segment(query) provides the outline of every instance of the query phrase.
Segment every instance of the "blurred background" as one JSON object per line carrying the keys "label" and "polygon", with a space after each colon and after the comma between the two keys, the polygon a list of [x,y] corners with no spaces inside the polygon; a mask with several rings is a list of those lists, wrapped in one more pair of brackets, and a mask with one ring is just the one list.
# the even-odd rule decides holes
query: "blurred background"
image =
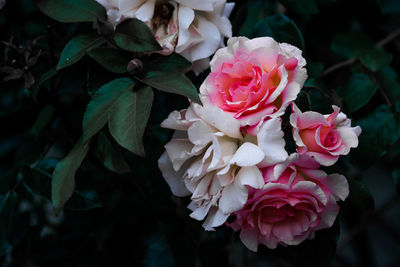
{"label": "blurred background", "polygon": [[[315,238],[295,247],[282,247],[272,250],[260,246],[258,254],[248,251],[231,229],[221,227],[214,232],[205,232],[198,221],[191,219],[187,207],[189,199],[173,197],[158,168],[157,161],[173,132],[158,126],[171,111],[185,108],[189,104],[184,97],[156,91],[149,122],[144,137],[146,158],[139,157],[122,149],[106,134],[99,134],[76,176],[76,191],[64,208],[56,213],[49,200],[52,169],[71,148],[81,134],[82,115],[92,92],[114,76],[86,57],[72,68],[67,68],[55,79],[48,79],[49,71],[56,64],[64,46],[74,35],[94,29],[91,23],[59,23],[40,12],[33,0],[8,0],[0,11],[0,257],[0,266],[234,266],[400,266],[400,118],[400,0],[259,0],[237,1],[230,19],[232,23],[234,36],[271,36],[281,42],[288,42],[301,48],[306,59],[309,77],[296,102],[302,109],[330,113],[332,104],[338,105],[363,130],[358,147],[332,167],[325,168],[328,173],[337,172],[346,175],[350,184],[350,196],[341,206],[340,214],[333,228],[317,232]],[[198,88],[208,71],[200,75],[186,74]],[[118,170],[130,168],[129,173],[119,174]],[[287,140],[288,150],[293,152],[291,141]]]}

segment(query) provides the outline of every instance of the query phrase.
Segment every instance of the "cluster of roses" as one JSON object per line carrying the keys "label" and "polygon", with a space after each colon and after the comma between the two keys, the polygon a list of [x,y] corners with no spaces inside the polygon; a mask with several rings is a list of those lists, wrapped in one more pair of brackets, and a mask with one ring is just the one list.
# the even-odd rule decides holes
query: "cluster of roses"
{"label": "cluster of roses", "polygon": [[[240,238],[249,249],[255,251],[260,243],[274,249],[278,245],[296,245],[308,238],[312,238],[316,230],[332,227],[339,210],[337,201],[346,199],[349,192],[348,183],[345,177],[339,174],[327,174],[319,167],[333,165],[340,155],[347,155],[352,147],[357,147],[360,127],[351,127],[351,121],[334,105],[332,114],[326,115],[311,111],[301,112],[294,102],[307,77],[305,66],[306,62],[298,48],[285,43],[279,43],[268,37],[249,39],[242,37],[228,39],[227,47],[217,50],[210,64],[211,72],[200,87],[200,97],[202,104],[191,103],[187,109],[172,112],[162,124],[163,127],[175,130],[172,140],[165,145],[166,151],[159,159],[159,167],[173,194],[182,197],[191,195],[191,202],[188,207],[193,212],[189,215],[196,220],[205,220],[203,226],[207,230],[225,224],[236,231],[240,230]],[[284,133],[282,129],[282,116],[290,104],[292,109],[290,120],[294,140],[297,146],[297,152],[289,155],[285,149]],[[232,222],[226,222],[231,215]]]}
{"label": "cluster of roses", "polygon": [[[186,110],[172,112],[162,124],[163,127],[175,130],[172,140],[165,146],[166,152],[159,158],[159,168],[175,196],[191,196],[191,202],[188,208],[192,210],[191,217],[198,220],[205,220],[203,226],[208,231],[225,223],[236,231],[240,230],[240,238],[249,249],[256,251],[259,243],[274,249],[277,245],[296,245],[308,238],[312,238],[314,231],[332,226],[339,211],[337,201],[345,199],[349,192],[347,178],[338,174],[327,175],[320,167],[333,165],[340,155],[347,155],[352,147],[357,147],[360,127],[352,127],[349,119],[334,105],[332,114],[324,115],[310,111],[302,113],[293,103],[307,78],[306,62],[298,48],[285,43],[278,43],[270,38],[258,38],[250,40],[242,37],[229,39],[227,47],[218,50],[210,63],[209,58],[218,48],[223,46],[223,38],[232,36],[231,24],[228,17],[235,5],[222,0],[95,0],[106,8],[109,21],[114,27],[127,18],[136,18],[147,24],[162,47],[161,54],[179,53],[193,63],[193,70],[197,73],[211,66],[211,72],[200,88],[201,105],[192,102]],[[288,155],[286,150],[281,118],[290,104],[292,108],[290,123],[298,152]],[[234,222],[226,222],[230,215]]]}

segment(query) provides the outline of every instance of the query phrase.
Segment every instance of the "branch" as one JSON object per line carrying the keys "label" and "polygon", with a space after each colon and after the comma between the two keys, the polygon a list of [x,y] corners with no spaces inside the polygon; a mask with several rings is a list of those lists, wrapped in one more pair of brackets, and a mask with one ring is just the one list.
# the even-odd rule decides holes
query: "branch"
{"label": "branch", "polygon": [[[323,76],[329,75],[331,73],[335,71],[340,68],[348,66],[356,62],[356,58],[352,58],[338,63],[328,68],[323,72]],[[388,35],[384,38],[378,42],[376,44],[377,47],[382,47],[384,46],[395,39],[400,35],[400,28],[399,28]]]}

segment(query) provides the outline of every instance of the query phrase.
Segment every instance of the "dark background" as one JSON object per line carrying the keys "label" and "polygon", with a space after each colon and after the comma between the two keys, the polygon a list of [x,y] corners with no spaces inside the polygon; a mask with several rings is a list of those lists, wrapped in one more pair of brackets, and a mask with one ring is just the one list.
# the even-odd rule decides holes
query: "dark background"
{"label": "dark background", "polygon": [[[400,204],[398,195],[400,139],[400,86],[398,76],[400,64],[400,1],[390,0],[238,1],[231,16],[234,36],[244,35],[248,37],[269,36],[298,46],[304,51],[309,77],[296,102],[302,109],[330,113],[332,104],[339,105],[352,120],[363,128],[359,148],[353,149],[350,156],[342,157],[336,165],[325,170],[329,173],[337,172],[346,175],[350,184],[350,196],[341,206],[340,214],[333,228],[317,232],[314,240],[308,240],[295,247],[279,247],[274,251],[261,246],[258,253],[249,252],[231,229],[222,226],[214,232],[205,232],[199,222],[189,218],[188,199],[173,197],[158,169],[157,161],[172,133],[159,127],[160,122],[173,110],[184,108],[189,104],[184,97],[156,91],[151,113],[144,137],[146,158],[139,157],[119,147],[106,131],[102,132],[91,145],[89,153],[76,175],[77,191],[64,208],[56,214],[49,202],[51,173],[56,163],[66,155],[81,134],[81,124],[83,113],[93,91],[106,82],[120,76],[107,71],[87,56],[43,84],[39,84],[42,75],[56,64],[63,48],[70,39],[80,33],[94,31],[91,23],[60,23],[42,14],[33,1],[23,0],[8,0],[0,15],[0,262],[4,266],[236,266],[400,266]],[[108,149],[124,157],[130,169],[129,173],[119,174],[104,166]],[[198,88],[207,72],[197,77],[192,72],[187,75]],[[287,140],[289,151],[291,140]]]}

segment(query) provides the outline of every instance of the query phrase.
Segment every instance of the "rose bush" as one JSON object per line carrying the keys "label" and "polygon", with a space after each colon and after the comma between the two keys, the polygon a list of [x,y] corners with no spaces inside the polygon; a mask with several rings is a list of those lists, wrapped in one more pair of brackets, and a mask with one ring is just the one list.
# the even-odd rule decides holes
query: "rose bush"
{"label": "rose bush", "polygon": [[224,223],[231,213],[242,208],[247,199],[247,185],[257,188],[263,186],[263,180],[257,164],[267,163],[271,164],[285,160],[287,156],[284,146],[283,134],[280,119],[276,118],[265,122],[257,137],[249,136],[243,136],[240,132],[240,123],[229,114],[215,107],[210,106],[205,107],[192,103],[187,110],[177,111],[172,112],[169,116],[160,126],[175,130],[172,140],[165,145],[166,151],[159,159],[159,167],[173,194],[177,196],[184,196],[191,195],[192,202],[188,207],[193,211],[190,216],[198,220],[202,220],[209,214],[203,226],[207,231]]}
{"label": "rose bush", "polygon": [[293,136],[298,148],[298,152],[301,154],[307,153],[316,159],[321,165],[328,166],[333,165],[338,159],[340,155],[347,155],[350,151],[350,149],[358,146],[358,137],[361,133],[361,129],[359,126],[351,127],[351,121],[344,113],[340,112],[340,108],[334,105],[333,108],[334,112],[328,115],[323,115],[317,112],[309,111],[302,113],[294,103],[292,107],[293,112],[290,117],[290,122],[293,128]]}
{"label": "rose bush", "polygon": [[208,57],[212,55],[223,43],[223,37],[232,37],[232,27],[228,18],[234,6],[234,3],[226,3],[226,0],[207,0],[203,1],[181,0],[172,0],[168,1],[156,0],[96,0],[106,8],[107,12],[108,20],[115,26],[127,18],[136,18],[146,23],[150,28],[163,49],[161,53],[168,55],[175,52],[180,54],[190,61],[194,63],[194,71],[198,73],[207,68],[209,62]]}
{"label": "rose bush", "polygon": [[294,153],[285,162],[262,169],[265,184],[258,190],[249,187],[248,200],[243,209],[235,213],[236,219],[229,225],[236,231],[240,230],[240,239],[251,251],[257,251],[258,244],[263,244],[270,248],[276,248],[277,244],[288,245],[296,245],[308,238],[312,238],[314,231],[327,228],[332,226],[339,211],[337,200],[345,200],[349,193],[348,183],[344,176],[337,174],[328,175],[323,171],[318,169],[319,164],[305,155]]}
{"label": "rose bush", "polygon": [[282,115],[289,104],[295,100],[307,77],[305,66],[306,62],[302,55],[302,51],[295,47],[286,43],[279,43],[268,37],[256,38],[250,40],[244,37],[229,38],[227,47],[217,50],[210,64],[211,72],[199,89],[202,96],[202,102],[206,105],[214,105],[231,114],[240,121],[241,126],[255,126],[268,117],[277,117]]}

